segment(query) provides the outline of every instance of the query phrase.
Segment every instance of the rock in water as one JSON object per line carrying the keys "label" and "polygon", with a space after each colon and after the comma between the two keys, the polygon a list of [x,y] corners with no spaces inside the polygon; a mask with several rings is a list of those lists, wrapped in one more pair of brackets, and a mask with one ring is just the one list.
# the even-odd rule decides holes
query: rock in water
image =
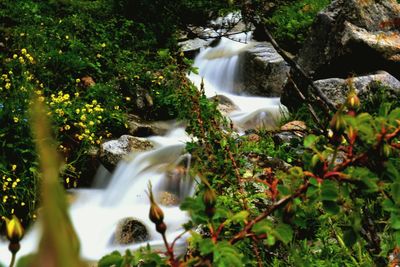
{"label": "rock in water", "polygon": [[247,50],[242,54],[241,65],[241,72],[243,76],[243,93],[251,95],[260,96],[276,97],[281,95],[282,90],[286,82],[289,71],[290,68],[286,62],[273,47],[269,42],[256,42],[253,47]]}
{"label": "rock in water", "polygon": [[334,0],[327,8],[318,14],[312,26],[311,34],[305,42],[303,48],[299,51],[298,62],[306,72],[312,75],[316,79],[335,77],[346,77],[352,74],[363,74],[383,69],[400,79],[400,33],[399,29],[400,11],[400,5],[394,0],[370,0],[366,1],[352,0]]}
{"label": "rock in water", "polygon": [[179,200],[180,201],[178,196],[172,193],[165,191],[157,193],[157,198],[158,202],[160,205],[169,206],[175,206],[179,204]]}
{"label": "rock in water", "polygon": [[149,240],[149,234],[147,229],[145,225],[141,222],[131,217],[126,217],[128,218],[121,219],[118,224],[115,233],[114,244],[124,245],[142,242]]}
{"label": "rock in water", "polygon": [[119,139],[106,142],[101,145],[99,155],[100,160],[107,169],[111,171],[115,168],[119,161],[130,153],[136,151],[145,151],[149,150],[153,148],[153,144],[145,138],[141,138],[127,135],[122,135]]}

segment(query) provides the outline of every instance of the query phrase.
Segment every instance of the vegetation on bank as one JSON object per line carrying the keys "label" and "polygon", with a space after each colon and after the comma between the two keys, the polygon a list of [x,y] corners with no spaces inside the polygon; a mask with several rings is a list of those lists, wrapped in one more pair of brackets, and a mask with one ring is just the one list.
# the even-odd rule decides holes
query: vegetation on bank
{"label": "vegetation on bank", "polygon": [[[29,125],[32,116],[43,167],[48,158],[54,159],[51,145],[62,155],[61,182],[66,188],[83,185],[90,156],[86,152],[108,138],[126,133],[126,114],[137,111],[147,119],[178,117],[186,122],[188,131],[195,139],[186,145],[194,160],[192,175],[202,178],[196,195],[185,200],[181,208],[189,212],[191,219],[184,227],[191,233],[187,254],[179,256],[174,253],[172,239],[166,242],[167,253],[157,253],[147,248],[140,251],[108,254],[100,260],[99,266],[382,266],[396,263],[388,256],[399,257],[400,235],[400,146],[400,108],[397,102],[384,94],[385,90],[362,102],[352,93],[344,106],[321,122],[324,127],[320,129],[312,123],[308,111],[290,115],[307,122],[306,139],[295,139],[289,143],[278,144],[273,137],[274,133],[257,129],[253,135],[237,136],[226,119],[216,109],[217,103],[209,100],[185,78],[190,67],[177,48],[174,33],[187,23],[203,23],[191,20],[196,13],[206,17],[230,6],[222,1],[215,6],[209,1],[157,1],[157,5],[150,5],[148,1],[100,0],[95,1],[71,0],[38,1],[24,0],[19,2],[5,1],[0,2],[0,29],[1,35],[0,64],[0,134],[2,138],[0,160],[1,184],[0,215],[9,218],[14,214],[25,224],[34,218],[39,191],[39,176],[46,181],[55,178],[50,172],[57,172],[57,162],[49,163],[40,174]],[[77,243],[74,237],[64,244],[57,243],[58,227],[65,227],[68,233],[74,233],[68,222],[64,201],[54,184],[42,183],[44,213],[53,210],[44,219],[48,226],[36,260],[49,260],[69,266],[81,263],[76,254]],[[295,40],[294,50],[302,41],[311,17],[304,6],[311,5],[311,15],[328,2],[321,0],[300,0],[292,3],[279,1],[270,22],[274,29],[284,29],[280,40]],[[50,134],[41,132],[40,119],[46,116],[36,109],[31,116],[28,112],[32,97],[48,108],[46,114],[52,118],[55,143],[46,144]],[[291,168],[286,171],[260,165],[258,159],[270,156],[279,158],[291,164]],[[153,200],[150,215],[161,236],[166,231],[162,211]],[[19,225],[12,220],[7,222],[7,234],[12,244],[17,244],[22,236]],[[154,103],[141,110],[136,101],[144,90]],[[52,215],[57,215],[65,224],[55,225]],[[69,259],[56,258],[63,251],[69,252]],[[295,17],[299,24],[290,23]],[[194,228],[201,229],[203,234],[196,232]],[[141,8],[130,9],[131,4]],[[49,247],[54,253],[45,253]],[[297,12],[300,7],[305,13]]]}

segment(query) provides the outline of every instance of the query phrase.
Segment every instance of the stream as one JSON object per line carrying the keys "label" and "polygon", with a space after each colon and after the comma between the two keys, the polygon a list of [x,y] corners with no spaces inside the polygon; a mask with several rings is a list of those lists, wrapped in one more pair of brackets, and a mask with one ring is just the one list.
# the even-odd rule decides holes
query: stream
{"label": "stream", "polygon": [[[184,128],[176,128],[163,136],[154,136],[148,138],[154,144],[155,150],[131,154],[128,159],[120,162],[106,186],[102,188],[90,189],[78,189],[71,192],[76,198],[70,208],[71,218],[81,242],[81,254],[83,259],[96,260],[115,250],[136,249],[149,243],[153,247],[163,249],[163,243],[161,237],[155,230],[154,224],[148,219],[149,201],[146,193],[149,180],[152,184],[155,196],[168,192],[176,196],[178,201],[170,205],[161,205],[165,215],[165,222],[167,226],[167,239],[171,241],[183,231],[181,225],[188,220],[188,216],[179,209],[179,201],[194,193],[195,180],[188,176],[192,157],[184,152],[185,144],[190,138],[185,132]],[[199,74],[190,74],[189,78],[199,86],[203,77],[205,93],[209,97],[222,95],[230,99],[236,108],[228,114],[238,132],[243,134],[245,130],[260,127],[273,127],[282,112],[282,107],[278,98],[270,98],[242,95],[237,85],[240,84],[239,54],[252,45],[252,43],[246,44],[223,38],[217,46],[204,48],[195,59],[194,65],[199,68]],[[117,245],[115,241],[115,234],[118,223],[121,219],[133,217],[147,228],[148,236],[145,241],[127,245]],[[21,244],[21,249],[17,256],[25,255],[36,250],[39,239],[39,220],[26,235]],[[8,264],[10,255],[7,248],[8,243],[2,242],[0,246],[0,263]],[[185,249],[185,237],[177,245]]]}

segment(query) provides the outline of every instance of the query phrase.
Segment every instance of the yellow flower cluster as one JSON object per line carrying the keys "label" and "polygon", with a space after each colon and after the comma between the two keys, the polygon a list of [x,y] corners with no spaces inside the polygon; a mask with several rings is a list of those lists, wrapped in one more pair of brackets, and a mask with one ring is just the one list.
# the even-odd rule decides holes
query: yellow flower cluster
{"label": "yellow flower cluster", "polygon": [[151,82],[156,84],[161,85],[161,84],[164,79],[165,78],[161,75],[158,76],[154,78],[153,78]]}
{"label": "yellow flower cluster", "polygon": [[21,56],[18,56],[18,54],[14,54],[13,57],[14,60],[18,59],[18,60],[21,64],[25,64],[27,59],[29,63],[34,64],[35,62],[33,57],[29,54],[25,48],[24,48],[22,49],[21,50]]}
{"label": "yellow flower cluster", "polygon": [[1,75],[0,78],[1,83],[0,84],[0,91],[4,90],[3,89],[3,85],[5,89],[8,90],[10,89],[12,84],[11,83],[11,79],[12,71],[10,71],[11,73],[6,73]]}

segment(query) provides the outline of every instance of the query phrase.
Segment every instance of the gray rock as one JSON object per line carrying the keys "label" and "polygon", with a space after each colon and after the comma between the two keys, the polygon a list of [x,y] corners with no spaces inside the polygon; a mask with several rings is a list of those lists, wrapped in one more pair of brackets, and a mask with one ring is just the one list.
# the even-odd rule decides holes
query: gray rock
{"label": "gray rock", "polygon": [[131,217],[129,217],[120,220],[116,228],[114,239],[114,244],[123,245],[142,242],[149,240],[149,234],[147,229],[145,225],[141,222]]}
{"label": "gray rock", "polygon": [[157,195],[157,201],[160,205],[169,206],[174,206],[178,205],[180,201],[179,197],[175,194],[171,193],[172,192],[162,191],[164,192],[159,192]]}
{"label": "gray rock", "polygon": [[217,95],[209,99],[212,100],[219,102],[217,107],[220,112],[224,115],[226,116],[228,114],[239,109],[237,105],[235,105],[233,101],[227,97],[223,95]]}
{"label": "gray rock", "polygon": [[[333,78],[318,80],[313,83],[320,88],[323,93],[332,101],[334,105],[339,106],[345,101],[349,92],[351,86],[353,86],[361,101],[363,101],[371,97],[376,92],[378,88],[383,86],[392,97],[400,97],[400,81],[390,74],[384,71],[381,71],[368,75],[350,78],[349,79]],[[290,110],[294,110],[298,109],[301,102],[298,98],[297,94],[294,90],[291,83],[288,83],[283,92],[281,98],[281,102]]]}
{"label": "gray rock", "polygon": [[163,121],[147,121],[143,119],[136,115],[131,114],[129,115],[128,116],[128,130],[130,135],[141,137],[146,137],[154,135],[163,135],[168,132],[171,128],[173,124]]}
{"label": "gray rock", "polygon": [[113,170],[119,161],[130,153],[136,151],[145,151],[149,150],[153,148],[153,146],[151,142],[144,138],[135,137],[128,135],[124,135],[119,138],[120,139],[108,141],[102,144],[100,148],[99,156],[100,160],[107,169],[111,171]]}
{"label": "gray rock", "polygon": [[187,58],[192,58],[192,59],[200,52],[201,48],[208,46],[211,42],[213,40],[208,39],[208,40],[197,38],[188,40],[178,43],[178,44],[181,48],[181,50]]}
{"label": "gray rock", "polygon": [[288,65],[270,43],[266,42],[258,42],[251,48],[245,51],[241,56],[241,65],[240,67],[243,78],[242,83],[243,93],[251,95],[266,96],[272,97],[280,95],[286,82],[288,73],[290,69]]}
{"label": "gray rock", "polygon": [[152,98],[146,89],[142,88],[141,87],[137,85],[135,90],[136,96],[135,94],[133,105],[134,103],[134,108],[138,114],[143,115],[143,116],[147,114],[149,110],[153,107],[154,103]]}
{"label": "gray rock", "polygon": [[304,44],[303,48],[299,51],[298,62],[306,72],[311,74],[315,79],[319,79],[331,77],[346,77],[353,73],[361,74],[375,71],[383,69],[391,73],[398,78],[400,77],[400,34],[398,25],[398,21],[400,10],[400,5],[394,0],[367,1],[349,0],[334,0],[327,8],[319,13],[314,21],[310,35]]}
{"label": "gray rock", "polygon": [[351,86],[353,86],[361,101],[367,99],[370,95],[374,93],[378,87],[383,86],[392,92],[389,93],[400,96],[400,81],[388,73],[383,71],[377,73],[369,75],[346,79],[333,78],[315,81],[315,85],[320,88],[323,93],[337,106],[339,106],[344,103],[349,92]]}

